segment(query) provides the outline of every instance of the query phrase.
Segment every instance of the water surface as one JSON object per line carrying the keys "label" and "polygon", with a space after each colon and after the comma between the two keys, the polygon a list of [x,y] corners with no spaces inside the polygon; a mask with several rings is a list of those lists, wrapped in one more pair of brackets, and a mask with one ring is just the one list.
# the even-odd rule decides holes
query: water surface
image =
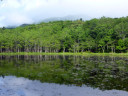
{"label": "water surface", "polygon": [[72,85],[69,86],[65,85],[61,85],[52,83],[41,83],[40,81],[36,80],[32,81],[22,77],[18,78],[14,76],[7,76],[3,79],[4,78],[0,78],[0,96],[128,96],[128,92],[116,90],[110,90],[102,91],[98,89],[99,88],[94,89],[90,87],[85,86],[87,85],[80,87]]}
{"label": "water surface", "polygon": [[[128,91],[128,58],[126,57],[107,57],[94,56],[90,57],[78,56],[55,56],[45,55],[29,56],[25,55],[27,56],[0,56],[0,72],[1,78],[7,79],[3,77],[7,76],[11,76],[22,77],[27,78],[31,80],[38,80],[43,83],[42,84],[46,83],[50,85],[50,83],[57,86],[62,86],[60,85],[55,85],[57,84],[61,84],[72,89],[70,85],[74,85],[74,87],[78,88],[77,90],[80,88],[86,89],[91,88],[91,90],[95,90],[91,93],[95,93],[95,91],[103,93],[108,91],[116,90],[118,94],[117,96],[127,96],[125,95],[118,95],[121,93],[122,94]],[[93,94],[89,96],[99,96],[101,95],[96,95]],[[84,96],[82,95],[75,95],[78,96]],[[41,88],[37,88],[38,91]],[[56,95],[54,96],[58,96],[60,95]],[[57,83],[55,84],[52,83]],[[67,96],[69,95],[64,95]],[[111,96],[113,95],[108,95]]]}

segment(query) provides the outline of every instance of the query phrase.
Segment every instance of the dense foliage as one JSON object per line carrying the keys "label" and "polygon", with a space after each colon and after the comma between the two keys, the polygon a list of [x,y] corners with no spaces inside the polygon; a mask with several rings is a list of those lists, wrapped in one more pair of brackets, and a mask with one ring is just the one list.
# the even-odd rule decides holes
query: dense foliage
{"label": "dense foliage", "polygon": [[34,24],[23,27],[19,27],[12,29],[8,29],[4,27],[0,29],[0,52],[86,52],[84,51],[93,52],[127,52],[128,50],[128,17],[116,18],[109,18],[103,17],[99,19],[94,19],[87,21],[78,20],[74,21],[57,21],[46,23]]}

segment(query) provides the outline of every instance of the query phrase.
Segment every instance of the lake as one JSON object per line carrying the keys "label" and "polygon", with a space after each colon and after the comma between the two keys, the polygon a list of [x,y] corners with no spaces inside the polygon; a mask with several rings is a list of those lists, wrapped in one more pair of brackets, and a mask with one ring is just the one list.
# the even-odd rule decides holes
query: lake
{"label": "lake", "polygon": [[33,56],[25,55],[27,56],[19,55],[17,56],[0,56],[0,96],[128,96],[128,57],[112,57],[104,56],[106,57],[98,56],[93,56],[89,57],[83,56],[71,56],[43,55],[37,55]]}

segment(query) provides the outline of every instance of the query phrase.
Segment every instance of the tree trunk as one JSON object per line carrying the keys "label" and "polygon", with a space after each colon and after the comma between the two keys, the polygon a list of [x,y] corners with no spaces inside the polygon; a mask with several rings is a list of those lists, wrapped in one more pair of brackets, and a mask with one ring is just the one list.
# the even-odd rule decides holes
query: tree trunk
{"label": "tree trunk", "polygon": [[105,50],[105,49],[103,46],[102,48],[103,54]]}
{"label": "tree trunk", "polygon": [[65,52],[65,48],[63,48],[63,54]]}
{"label": "tree trunk", "polygon": [[114,49],[115,48],[111,47],[111,51],[113,54]]}
{"label": "tree trunk", "polygon": [[40,53],[42,53],[42,47],[40,47]]}

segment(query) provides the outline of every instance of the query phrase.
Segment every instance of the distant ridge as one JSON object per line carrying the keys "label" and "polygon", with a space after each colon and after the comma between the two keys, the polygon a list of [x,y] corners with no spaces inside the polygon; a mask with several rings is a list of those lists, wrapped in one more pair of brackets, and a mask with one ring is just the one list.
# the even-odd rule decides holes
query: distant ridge
{"label": "distant ridge", "polygon": [[[38,24],[42,22],[49,22],[52,21],[50,22],[55,21],[65,21],[69,20],[73,21],[82,19],[84,21],[92,19],[92,18],[86,15],[67,15],[69,16],[61,17],[53,17],[44,19],[41,21],[33,23],[32,24]],[[24,23],[24,24],[13,26],[8,26],[5,28],[9,29],[13,29],[17,27],[24,27],[30,25],[32,25],[30,24]]]}
{"label": "distant ridge", "polygon": [[4,28],[8,29],[13,29],[17,27],[18,26],[8,26]]}
{"label": "distant ridge", "polygon": [[90,20],[91,18],[91,17],[84,15],[68,15],[70,16],[61,17],[57,17],[47,18],[42,21],[44,22],[57,21],[61,21],[59,20],[65,21],[69,20],[73,21],[78,20],[81,18],[83,19],[81,20],[87,21],[85,20]]}
{"label": "distant ridge", "polygon": [[29,25],[31,24],[23,24],[18,27],[24,27]]}
{"label": "distant ridge", "polygon": [[7,29],[13,29],[17,27],[24,27],[29,25],[31,24],[23,24],[19,26],[10,26],[4,27]]}

